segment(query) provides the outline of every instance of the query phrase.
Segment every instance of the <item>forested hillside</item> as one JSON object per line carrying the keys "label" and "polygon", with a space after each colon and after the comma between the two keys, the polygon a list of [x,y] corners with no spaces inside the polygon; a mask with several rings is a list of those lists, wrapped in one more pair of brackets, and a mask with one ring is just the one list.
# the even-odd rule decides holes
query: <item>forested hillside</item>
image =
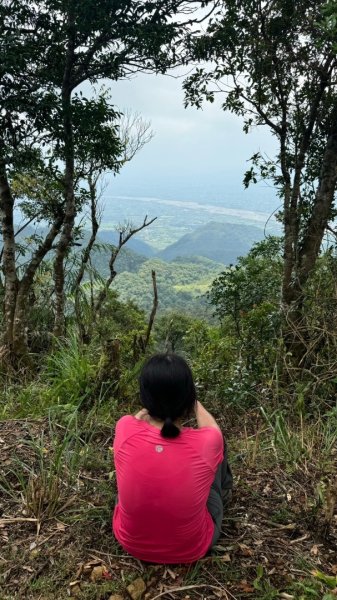
{"label": "forested hillside", "polygon": [[207,259],[199,257],[187,259],[177,259],[169,263],[163,261],[159,259],[152,259],[143,263],[135,273],[121,272],[116,279],[113,287],[118,293],[119,297],[122,301],[133,300],[143,309],[150,310],[153,300],[153,295],[151,279],[151,271],[155,269],[158,288],[159,300],[159,314],[170,309],[178,309],[182,312],[199,316],[211,316],[212,312],[207,305],[205,295],[209,290],[213,280],[223,269],[223,265]]}
{"label": "forested hillside", "polygon": [[[160,1],[55,0],[3,0],[0,9],[0,225],[1,229],[0,272],[0,591],[0,600],[128,600],[178,600],[255,599],[334,600],[337,588],[337,361],[337,291],[336,204],[337,172],[337,8],[334,0],[218,1],[164,0]],[[112,442],[119,417],[140,411],[139,375],[146,359],[156,352],[175,352],[184,357],[192,369],[198,399],[212,413],[224,435],[234,476],[233,501],[226,508],[219,541],[207,555],[192,564],[154,564],[134,559],[118,544],[111,531],[111,516],[118,496]],[[154,204],[148,216],[103,225],[101,197],[105,176],[116,177],[153,139],[150,122],[132,111],[133,91],[129,93],[131,112],[115,104],[115,92],[123,81],[134,82],[140,75],[158,85],[164,75],[176,77],[182,85],[181,112],[211,105],[223,116],[223,140],[230,140],[235,119],[247,135],[261,131],[272,140],[273,153],[263,151],[263,134],[253,155],[243,156],[241,164],[250,161],[242,180],[244,188],[262,182],[280,200],[276,215],[281,235],[264,235],[263,227],[199,220],[194,206],[195,226],[184,229],[183,203],[169,200],[179,215],[177,230],[157,223]],[[169,119],[165,126],[178,143],[193,133],[181,122],[176,130]],[[160,142],[168,178],[175,177],[164,143]],[[215,132],[214,122],[201,110],[195,113]],[[147,233],[157,226],[153,247]],[[162,93],[163,104],[174,100]],[[193,414],[185,425],[195,426]]]}
{"label": "forested hillside", "polygon": [[173,244],[165,248],[159,255],[163,260],[171,260],[180,257],[202,256],[225,265],[236,263],[238,257],[247,254],[254,242],[260,241],[264,236],[263,230],[253,226],[224,223],[210,222],[205,225],[186,235]]}
{"label": "forested hillside", "polygon": [[[159,258],[147,258],[155,253],[154,249],[140,240],[138,245],[133,237],[120,252],[115,263],[117,274],[113,286],[122,301],[133,300],[142,308],[150,310],[153,299],[151,279],[151,271],[156,270],[159,298],[159,312],[175,309],[210,318],[212,313],[207,306],[206,295],[215,277],[227,266],[235,264],[240,256],[247,254],[254,242],[262,238],[263,234],[261,229],[248,226],[218,223],[210,223],[185,236],[159,253]],[[117,241],[118,233],[105,230],[100,230],[96,245],[93,249],[91,261],[100,276],[107,277],[109,269],[110,244]],[[84,234],[83,246],[88,240],[88,234]],[[102,245],[101,240],[108,243]]]}

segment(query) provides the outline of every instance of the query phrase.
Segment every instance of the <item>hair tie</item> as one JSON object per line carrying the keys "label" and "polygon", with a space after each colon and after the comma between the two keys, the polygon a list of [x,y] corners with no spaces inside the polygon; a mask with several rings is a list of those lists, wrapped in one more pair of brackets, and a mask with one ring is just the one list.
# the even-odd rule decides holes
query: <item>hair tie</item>
{"label": "hair tie", "polygon": [[166,426],[167,425],[171,425],[173,422],[171,417],[166,417],[164,422]]}

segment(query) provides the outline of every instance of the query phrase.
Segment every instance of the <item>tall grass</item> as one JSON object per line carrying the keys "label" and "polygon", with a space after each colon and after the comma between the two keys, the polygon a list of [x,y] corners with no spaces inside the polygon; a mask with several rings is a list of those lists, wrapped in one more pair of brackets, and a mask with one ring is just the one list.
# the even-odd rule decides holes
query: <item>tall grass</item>
{"label": "tall grass", "polygon": [[77,481],[82,451],[82,444],[75,420],[74,420],[60,438],[50,422],[48,435],[42,433],[35,439],[31,438],[21,444],[20,451],[13,458],[7,469],[0,473],[0,489],[4,498],[17,505],[17,515],[22,515],[36,519],[38,532],[42,523],[65,512],[76,500]]}
{"label": "tall grass", "polygon": [[79,406],[89,396],[93,389],[98,360],[93,353],[93,348],[81,344],[76,334],[73,331],[69,336],[66,341],[55,340],[55,350],[47,357],[47,364],[45,372],[49,386],[49,394],[51,398],[57,404]]}
{"label": "tall grass", "polygon": [[294,468],[309,462],[313,462],[319,457],[321,471],[328,466],[333,458],[333,452],[337,442],[337,415],[331,413],[323,418],[319,417],[314,421],[308,421],[300,414],[297,423],[287,418],[284,412],[277,410],[270,414],[268,414],[264,407],[260,407],[261,413],[272,434],[271,442],[273,450],[279,463],[285,463]]}

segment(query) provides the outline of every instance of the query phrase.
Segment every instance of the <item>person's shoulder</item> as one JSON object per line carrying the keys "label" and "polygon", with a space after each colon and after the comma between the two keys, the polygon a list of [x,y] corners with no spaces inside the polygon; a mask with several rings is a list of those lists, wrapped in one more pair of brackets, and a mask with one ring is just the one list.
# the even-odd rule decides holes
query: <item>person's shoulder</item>
{"label": "person's shoulder", "polygon": [[207,426],[192,430],[193,432],[189,437],[189,443],[199,455],[207,464],[214,471],[223,458],[224,448],[224,439],[221,431],[218,427]]}
{"label": "person's shoulder", "polygon": [[202,437],[218,438],[223,438],[221,430],[217,427],[209,426],[203,426],[205,427],[193,428],[186,428],[186,432],[187,431],[193,435],[199,437],[204,436]]}
{"label": "person's shoulder", "polygon": [[128,427],[132,426],[137,423],[137,422],[136,418],[132,415],[125,415],[118,419],[118,421],[116,423],[116,430],[119,429]]}
{"label": "person's shoulder", "polygon": [[224,443],[224,439],[221,431],[218,427],[208,426],[197,428],[196,429],[188,428],[188,437],[192,440],[197,444],[214,446],[218,447],[222,447]]}
{"label": "person's shoulder", "polygon": [[116,423],[115,428],[115,435],[118,436],[123,436],[127,435],[127,436],[135,430],[136,430],[138,422],[136,418],[134,416],[130,415],[125,415],[119,419]]}
{"label": "person's shoulder", "polygon": [[114,442],[113,444],[115,452],[117,452],[123,443],[132,436],[137,433],[137,421],[134,416],[130,415],[125,415],[119,419],[116,423],[115,428]]}
{"label": "person's shoulder", "polygon": [[118,419],[117,424],[120,423],[131,422],[135,421],[135,417],[132,415],[124,415]]}

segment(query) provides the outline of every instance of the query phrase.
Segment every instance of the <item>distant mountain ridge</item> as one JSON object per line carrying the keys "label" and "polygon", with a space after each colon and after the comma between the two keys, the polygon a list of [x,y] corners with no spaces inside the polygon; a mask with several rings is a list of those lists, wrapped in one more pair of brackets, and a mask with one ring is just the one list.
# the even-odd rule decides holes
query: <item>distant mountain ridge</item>
{"label": "distant mountain ridge", "polygon": [[247,254],[254,243],[263,239],[264,233],[262,229],[254,226],[241,224],[232,224],[212,221],[183,236],[176,242],[170,245],[163,250],[158,255],[162,260],[169,261],[182,257],[186,257],[201,256],[219,263],[220,262],[226,265],[236,263],[239,256]]}

